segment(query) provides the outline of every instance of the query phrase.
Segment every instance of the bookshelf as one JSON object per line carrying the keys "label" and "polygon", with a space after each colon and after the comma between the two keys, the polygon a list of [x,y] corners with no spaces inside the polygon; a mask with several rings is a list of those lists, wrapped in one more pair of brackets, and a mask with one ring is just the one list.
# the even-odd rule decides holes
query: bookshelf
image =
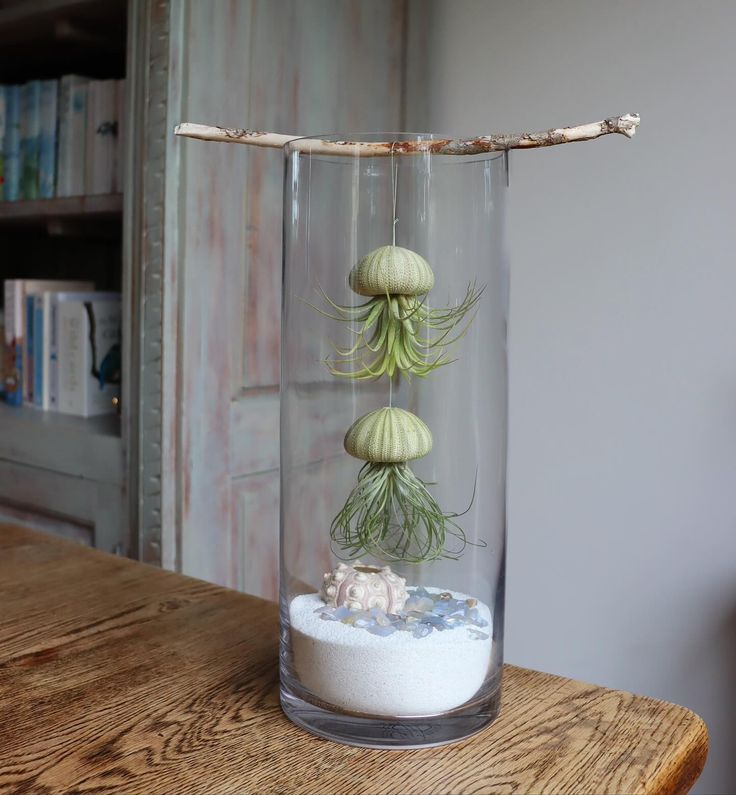
{"label": "bookshelf", "polygon": [[[37,515],[47,529],[49,516],[93,527],[98,547],[127,551],[127,501],[126,417],[114,414],[83,418],[27,407],[9,406],[0,400],[0,516],[5,505]],[[123,250],[126,198],[123,192],[14,201],[0,200],[0,279],[52,279],[93,281],[97,290],[124,292],[127,278]],[[128,14],[139,1],[117,0],[0,0],[0,84],[19,84],[77,74],[93,79],[118,80],[126,76]],[[124,357],[122,377],[128,379],[128,360]]]}
{"label": "bookshelf", "polygon": [[103,220],[122,222],[123,194],[116,193],[85,196],[63,197],[25,201],[0,201],[0,227],[8,228],[29,225],[43,225],[55,220],[68,220],[97,222]]}
{"label": "bookshelf", "polygon": [[19,82],[40,73],[44,76],[57,76],[66,72],[84,74],[93,77],[122,76],[125,70],[127,5],[126,0],[0,0],[0,72],[3,82]]}
{"label": "bookshelf", "polygon": [[37,467],[67,475],[101,482],[123,484],[123,460],[120,439],[120,418],[115,415],[105,415],[89,418],[81,418],[54,412],[45,412],[33,408],[8,406],[0,402],[0,460],[11,461],[28,466]]}
{"label": "bookshelf", "polygon": [[[330,48],[314,47],[323,38],[325,17],[300,0],[256,4],[246,0],[99,0],[93,3],[47,0],[0,1],[0,82],[20,82],[72,73],[127,79],[126,163],[122,181],[122,213],[117,198],[31,206],[0,213],[1,271],[11,260],[19,266],[9,277],[91,279],[106,289],[123,289],[122,411],[119,423],[73,422],[31,414],[0,415],[0,432],[13,438],[0,448],[0,516],[4,502],[62,515],[94,529],[96,545],[102,522],[109,528],[101,548],[116,549],[116,536],[128,553],[149,563],[183,568],[196,576],[266,593],[253,580],[269,581],[277,526],[278,330],[281,161],[277,153],[246,153],[247,147],[205,145],[175,139],[172,130],[182,120],[302,129],[318,120],[327,129],[395,129],[401,117],[402,86],[414,84],[404,70],[403,42],[407,41],[402,2],[379,2],[365,15],[361,0],[329,4]],[[66,455],[44,449],[48,438],[62,440]],[[120,466],[121,482],[111,483],[107,468]],[[365,63],[372,63],[371,81],[364,81]],[[408,91],[412,99],[421,104],[420,91]]]}

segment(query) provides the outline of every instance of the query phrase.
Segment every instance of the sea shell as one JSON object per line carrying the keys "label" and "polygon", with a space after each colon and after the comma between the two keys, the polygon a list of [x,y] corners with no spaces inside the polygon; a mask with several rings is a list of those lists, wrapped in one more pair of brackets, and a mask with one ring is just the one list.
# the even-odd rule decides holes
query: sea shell
{"label": "sea shell", "polygon": [[385,407],[373,411],[357,419],[347,431],[344,441],[344,448],[351,456],[374,463],[399,463],[419,458],[431,452],[433,442],[430,430],[420,418],[408,411],[394,407]]}
{"label": "sea shell", "polygon": [[389,566],[379,567],[364,565],[359,560],[352,565],[341,563],[334,569],[324,575],[320,595],[324,602],[334,608],[346,607],[351,610],[367,610],[378,608],[386,613],[397,614],[403,609],[408,597],[405,579],[392,572]]}
{"label": "sea shell", "polygon": [[419,295],[427,293],[434,286],[434,276],[430,266],[425,259],[415,252],[405,248],[387,245],[373,250],[359,261],[350,272],[349,283],[354,292],[366,296],[387,295]]}

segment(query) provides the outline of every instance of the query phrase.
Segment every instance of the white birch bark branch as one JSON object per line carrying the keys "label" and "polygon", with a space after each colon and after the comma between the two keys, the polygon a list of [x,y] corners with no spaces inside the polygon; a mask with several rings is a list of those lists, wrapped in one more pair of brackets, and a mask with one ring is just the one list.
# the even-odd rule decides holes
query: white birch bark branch
{"label": "white birch bark branch", "polygon": [[512,134],[494,134],[467,139],[450,139],[371,142],[329,141],[298,136],[242,129],[223,128],[192,123],[182,123],[175,128],[175,135],[202,140],[219,142],[236,143],[269,148],[281,148],[292,140],[296,149],[314,154],[376,156],[417,154],[470,155],[488,152],[535,148],[591,140],[610,134],[620,134],[632,139],[640,122],[639,114],[626,114],[600,121],[576,126],[551,129],[544,132]]}

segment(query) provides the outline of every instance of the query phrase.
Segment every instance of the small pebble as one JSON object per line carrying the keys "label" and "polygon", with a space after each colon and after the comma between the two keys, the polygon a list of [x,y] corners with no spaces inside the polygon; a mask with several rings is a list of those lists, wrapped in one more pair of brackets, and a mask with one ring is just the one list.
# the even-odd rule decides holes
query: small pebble
{"label": "small pebble", "polygon": [[382,636],[388,636],[394,633],[397,630],[392,626],[388,626],[374,625],[367,628],[368,632],[375,635]]}
{"label": "small pebble", "polygon": [[379,608],[374,607],[368,610],[352,609],[346,606],[335,608],[326,605],[315,610],[323,620],[339,621],[346,625],[365,630],[377,636],[388,636],[396,632],[411,632],[415,638],[425,637],[433,631],[443,631],[465,626],[473,638],[484,639],[488,637],[487,633],[480,632],[478,628],[487,626],[488,622],[480,617],[477,599],[470,598],[463,600],[455,599],[450,592],[445,591],[438,594],[432,594],[423,587],[410,590],[410,596],[401,614],[390,614]]}

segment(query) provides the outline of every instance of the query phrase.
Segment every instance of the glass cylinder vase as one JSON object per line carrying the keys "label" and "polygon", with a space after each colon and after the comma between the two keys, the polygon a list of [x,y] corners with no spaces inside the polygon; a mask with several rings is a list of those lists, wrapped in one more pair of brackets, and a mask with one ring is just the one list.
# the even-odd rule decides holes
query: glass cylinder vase
{"label": "glass cylinder vase", "polygon": [[507,403],[506,329],[508,281],[502,242],[507,160],[501,152],[476,155],[433,154],[431,135],[381,133],[298,139],[286,144],[281,397],[281,698],[283,710],[296,723],[318,735],[354,745],[390,748],[429,746],[455,741],[483,728],[497,716],[500,698],[504,606]]}

